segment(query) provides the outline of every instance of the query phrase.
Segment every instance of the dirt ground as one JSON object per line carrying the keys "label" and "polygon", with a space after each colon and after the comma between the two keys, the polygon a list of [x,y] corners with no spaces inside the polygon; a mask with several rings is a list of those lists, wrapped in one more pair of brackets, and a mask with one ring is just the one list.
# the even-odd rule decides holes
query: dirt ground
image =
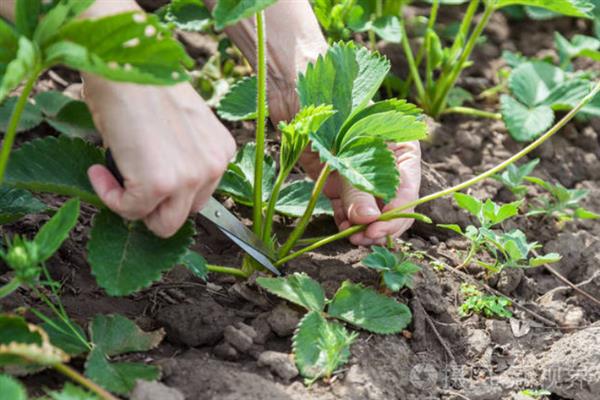
{"label": "dirt ground", "polygon": [[[404,246],[424,256],[415,287],[398,293],[398,300],[409,305],[415,317],[408,329],[400,335],[378,336],[363,332],[353,346],[350,362],[330,381],[304,386],[290,357],[292,333],[301,315],[299,310],[260,291],[252,282],[240,283],[229,277],[212,276],[208,283],[199,280],[182,267],[176,267],[159,283],[135,295],[122,298],[108,297],[96,284],[85,259],[85,243],[93,209],[84,207],[80,224],[48,266],[54,277],[64,283],[64,305],[72,317],[84,326],[96,313],[121,313],[135,320],[144,330],[166,328],[167,336],[160,348],[134,358],[162,366],[162,386],[140,384],[132,398],[149,399],[233,400],[238,399],[362,399],[385,400],[469,399],[474,400],[523,399],[520,390],[544,388],[553,392],[552,399],[600,400],[600,306],[571,289],[544,268],[525,270],[506,270],[487,283],[517,303],[512,320],[458,317],[460,283],[483,279],[483,271],[475,268],[459,273],[450,268],[435,268],[432,259],[456,267],[468,243],[431,225],[417,224],[404,236]],[[431,140],[423,145],[424,170],[423,195],[464,180],[512,155],[521,147],[509,138],[502,122],[461,117],[446,117],[438,123],[432,122]],[[591,192],[584,205],[600,213],[600,120],[570,123],[561,134],[532,154],[542,160],[534,174],[569,187],[585,187]],[[496,84],[496,70],[503,65],[500,57],[502,50],[519,51],[529,56],[551,54],[553,30],[568,34],[585,31],[581,21],[570,20],[509,22],[498,12],[489,26],[486,43],[479,47],[474,57],[475,64],[461,80],[460,85],[475,94]],[[600,299],[600,222],[569,222],[561,229],[548,220],[518,218],[514,224],[543,245],[543,252],[559,252],[564,258],[554,269],[594,297]],[[369,250],[338,242],[290,262],[288,272],[303,271],[322,283],[330,296],[345,279],[375,286],[378,277],[359,263]],[[197,249],[211,261],[236,266],[242,257],[227,240],[199,225]],[[421,209],[437,223],[469,224],[469,219],[448,200],[439,200]],[[479,197],[510,202],[510,194],[497,182],[489,180],[470,191]],[[25,379],[33,394],[60,384],[56,375],[46,372]],[[2,229],[6,232],[32,234],[46,217],[33,215]],[[0,302],[4,309],[37,304],[37,299],[22,291]],[[392,59],[395,71],[403,71],[400,48],[389,45],[381,50]],[[334,230],[333,220],[323,219],[311,226],[311,233],[323,234]],[[234,125],[240,143],[252,136],[250,125]],[[48,127],[21,136],[21,141],[49,133]],[[49,77],[39,87],[65,88]],[[496,104],[477,103],[476,107],[494,109]],[[61,200],[44,195],[44,200],[57,203]],[[62,74],[75,83],[78,77]]]}

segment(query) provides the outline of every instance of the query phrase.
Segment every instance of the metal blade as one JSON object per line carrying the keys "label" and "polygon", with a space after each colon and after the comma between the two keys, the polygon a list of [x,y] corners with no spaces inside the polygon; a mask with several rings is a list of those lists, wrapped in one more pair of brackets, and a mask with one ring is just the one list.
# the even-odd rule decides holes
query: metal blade
{"label": "metal blade", "polygon": [[271,262],[272,254],[262,241],[234,215],[215,199],[211,197],[206,205],[199,213],[213,223],[229,238],[237,245],[259,263],[264,267],[276,275],[282,275]]}

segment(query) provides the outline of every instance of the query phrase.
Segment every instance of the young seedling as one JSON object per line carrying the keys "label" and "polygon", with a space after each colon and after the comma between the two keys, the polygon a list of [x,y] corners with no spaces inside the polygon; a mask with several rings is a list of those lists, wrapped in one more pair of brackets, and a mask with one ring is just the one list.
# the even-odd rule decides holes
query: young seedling
{"label": "young seedling", "polygon": [[539,163],[539,159],[535,159],[520,166],[512,164],[507,167],[507,169],[500,174],[493,176],[494,179],[502,183],[506,188],[510,190],[517,199],[523,199],[526,195],[528,190],[526,184],[524,186],[525,178],[532,173],[535,168]]}
{"label": "young seedling", "polygon": [[392,334],[400,332],[410,323],[412,316],[408,307],[371,289],[345,281],[331,300],[326,299],[325,294],[319,283],[302,273],[296,273],[284,278],[258,278],[257,283],[268,291],[307,310],[306,314],[299,323],[293,339],[294,358],[299,371],[305,377],[307,382],[311,383],[321,378],[329,379],[338,368],[347,362],[350,354],[350,345],[358,336],[357,332],[349,333],[341,321],[360,329],[379,334]]}
{"label": "young seedling", "polygon": [[[497,204],[489,199],[483,202],[471,196],[456,192],[454,196],[459,207],[467,211],[478,220],[480,227],[470,225],[463,231],[460,226],[452,224],[443,224],[438,226],[451,230],[468,239],[471,244],[467,255],[460,267],[466,266],[475,258],[477,263],[495,274],[505,268],[522,268],[535,267],[547,263],[560,261],[560,256],[554,253],[530,258],[530,252],[541,246],[535,242],[529,243],[523,233],[517,229],[507,232],[497,232],[493,230],[504,221],[517,215],[523,200],[501,205]],[[490,263],[477,258],[481,252],[486,253],[493,258],[494,262]]]}
{"label": "young seedling", "polygon": [[461,286],[460,290],[464,300],[458,310],[460,316],[467,317],[473,314],[477,314],[482,315],[488,318],[510,318],[514,315],[506,308],[511,306],[511,302],[506,298],[493,295],[485,295],[472,285],[463,283]]}
{"label": "young seedling", "polygon": [[421,267],[409,261],[408,257],[402,253],[395,254],[386,248],[378,246],[373,246],[370,254],[362,260],[362,264],[368,267],[376,270],[380,272],[382,285],[384,285],[393,292],[397,292],[404,287],[413,288],[413,283],[414,275],[421,270]]}
{"label": "young seedling", "polygon": [[[589,18],[592,7],[587,3],[583,3],[566,0],[553,1],[503,0],[471,0],[452,44],[446,48],[435,29],[441,0],[433,0],[427,26],[422,39],[422,44],[416,55],[413,53],[405,27],[405,20],[400,23],[402,46],[409,66],[410,76],[401,95],[406,96],[411,86],[415,85],[417,102],[424,110],[428,114],[435,118],[448,111],[448,98],[462,71],[471,66],[470,56],[481,37],[493,13],[508,6],[519,5],[532,5],[565,15],[579,17]],[[497,118],[497,114],[464,107],[460,107],[451,111],[478,116]],[[484,4],[484,11],[477,23],[473,26],[480,3]],[[424,75],[420,74],[419,69],[424,60]],[[548,125],[541,130],[546,129]]]}
{"label": "young seedling", "polygon": [[536,177],[527,177],[526,180],[540,186],[548,192],[546,196],[538,198],[538,205],[529,209],[528,216],[538,216],[540,215],[555,218],[561,225],[568,221],[575,219],[600,219],[600,214],[595,213],[580,206],[580,202],[590,193],[585,189],[567,189],[559,183],[553,184]]}
{"label": "young seedling", "polygon": [[519,394],[529,397],[533,399],[541,399],[545,397],[546,396],[551,396],[552,392],[549,391],[544,389],[525,389],[521,391],[520,390]]}

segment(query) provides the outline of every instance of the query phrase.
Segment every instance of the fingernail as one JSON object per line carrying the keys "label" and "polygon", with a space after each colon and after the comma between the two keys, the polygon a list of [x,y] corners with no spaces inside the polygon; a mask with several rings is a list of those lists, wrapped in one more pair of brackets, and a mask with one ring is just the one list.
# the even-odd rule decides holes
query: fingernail
{"label": "fingernail", "polygon": [[356,211],[356,215],[362,217],[370,217],[379,215],[379,210],[371,206],[360,206],[362,207],[358,207]]}

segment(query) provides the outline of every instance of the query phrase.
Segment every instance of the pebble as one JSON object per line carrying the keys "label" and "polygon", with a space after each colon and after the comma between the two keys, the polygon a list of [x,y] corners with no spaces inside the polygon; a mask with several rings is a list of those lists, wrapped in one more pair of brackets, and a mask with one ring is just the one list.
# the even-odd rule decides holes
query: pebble
{"label": "pebble", "polygon": [[133,400],[185,400],[184,395],[179,390],[167,386],[162,383],[155,381],[138,380],[132,393],[130,399]]}
{"label": "pebble", "polygon": [[292,335],[295,329],[300,320],[300,314],[282,302],[272,310],[267,320],[273,331],[280,337],[286,337]]}
{"label": "pebble", "polygon": [[258,365],[268,367],[274,373],[286,381],[288,381],[297,376],[298,376],[299,372],[297,368],[294,364],[289,354],[272,351],[265,351],[258,356]]}

